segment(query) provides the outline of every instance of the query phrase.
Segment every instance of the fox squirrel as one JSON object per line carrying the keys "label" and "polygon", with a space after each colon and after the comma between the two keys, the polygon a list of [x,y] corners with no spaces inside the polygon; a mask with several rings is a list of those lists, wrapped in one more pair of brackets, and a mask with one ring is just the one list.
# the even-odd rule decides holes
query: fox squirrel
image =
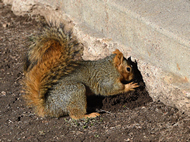
{"label": "fox squirrel", "polygon": [[78,52],[79,54],[82,50],[78,49],[83,45],[77,41],[76,37],[64,33],[63,27],[60,26],[59,28],[53,27],[47,27],[42,34],[38,36],[35,40],[34,44],[30,47],[25,60],[24,68],[24,72],[25,76],[23,80],[23,84],[25,92],[24,98],[26,99],[28,105],[33,106],[35,111],[38,115],[42,117],[46,116],[57,117],[68,115],[73,119],[92,118],[101,115],[97,112],[86,114],[86,110],[87,104],[86,95],[89,95],[91,93],[98,95],[108,96],[126,92],[131,91],[140,86],[138,84],[133,82],[126,84],[121,83],[124,81],[130,81],[134,78],[133,68],[129,61],[125,58],[121,52],[117,48],[110,56],[94,61],[75,60],[74,56]]}

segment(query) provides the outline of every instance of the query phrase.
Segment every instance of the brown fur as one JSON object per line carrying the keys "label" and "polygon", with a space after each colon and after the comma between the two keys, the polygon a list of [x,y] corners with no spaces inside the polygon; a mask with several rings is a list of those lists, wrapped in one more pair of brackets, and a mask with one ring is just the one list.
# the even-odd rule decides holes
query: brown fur
{"label": "brown fur", "polygon": [[115,67],[117,67],[117,68],[122,64],[123,60],[123,56],[122,52],[120,52],[117,48],[113,53],[113,54],[117,54],[116,55],[113,62],[114,62]]}
{"label": "brown fur", "polygon": [[[36,107],[35,108],[35,110],[38,115],[43,117],[46,113],[44,108],[45,98],[47,91],[51,88],[53,84],[57,82],[59,78],[60,78],[65,74],[67,74],[71,72],[77,64],[77,62],[73,62],[74,59],[71,55],[78,50],[73,50],[73,46],[78,44],[78,42],[77,41],[72,39],[72,45],[70,42],[71,39],[68,39],[64,33],[62,32],[59,34],[53,32],[57,32],[57,28],[52,31],[52,28],[51,31],[48,30],[37,39],[35,44],[31,46],[29,51],[28,54],[28,61],[30,64],[26,67],[24,71],[25,73],[25,77],[22,82],[25,92],[24,98],[26,99],[28,105]],[[34,62],[38,62],[35,65],[34,64],[33,66]]]}
{"label": "brown fur", "polygon": [[[115,59],[114,57],[114,61],[113,61],[115,66],[122,76],[123,77],[119,79],[122,81],[123,80],[130,80],[132,79],[134,74],[133,73],[132,67],[131,67],[129,63],[125,62],[124,61],[124,57],[122,52],[121,52],[117,49],[112,53],[116,54]],[[130,71],[127,70],[127,68],[130,68]]]}
{"label": "brown fur", "polygon": [[[44,85],[48,83],[44,82],[44,81],[48,81],[47,80],[45,76],[47,74],[51,71],[51,68],[53,68],[59,65],[58,62],[58,61],[61,56],[60,47],[59,45],[58,47],[56,43],[54,43],[55,46],[53,47],[57,47],[55,49],[49,48],[48,47],[49,51],[42,57],[42,60],[37,63],[37,65],[32,68],[30,72],[26,73],[26,78],[24,82],[26,87],[25,90],[27,90],[29,94],[24,96],[27,100],[30,100],[29,105],[32,105],[37,106],[38,113],[40,116],[44,116],[44,110],[43,106],[44,102],[44,94],[47,91],[48,87],[45,87],[44,89]],[[51,66],[54,65],[53,67]],[[44,46],[46,46],[45,44]]]}

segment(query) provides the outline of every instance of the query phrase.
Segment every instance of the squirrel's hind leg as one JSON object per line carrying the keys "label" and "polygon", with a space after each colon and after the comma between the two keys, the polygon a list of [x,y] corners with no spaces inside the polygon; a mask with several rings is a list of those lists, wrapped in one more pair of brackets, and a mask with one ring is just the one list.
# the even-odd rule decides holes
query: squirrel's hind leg
{"label": "squirrel's hind leg", "polygon": [[89,118],[93,118],[100,115],[97,113],[86,114],[87,103],[86,94],[86,88],[84,84],[73,81],[68,81],[66,82],[64,81],[59,83],[49,92],[51,93],[47,96],[46,103],[46,109],[49,115],[55,117],[59,117],[64,115],[69,114],[70,117],[74,119]]}
{"label": "squirrel's hind leg", "polygon": [[92,118],[96,117],[100,115],[99,113],[94,113],[86,114],[87,103],[86,94],[86,88],[82,83],[78,83],[73,86],[72,85],[72,89],[77,89],[76,90],[72,90],[73,92],[73,94],[71,96],[70,103],[68,105],[67,109],[69,113],[69,115],[72,119],[76,119],[77,121],[77,119],[88,118]]}

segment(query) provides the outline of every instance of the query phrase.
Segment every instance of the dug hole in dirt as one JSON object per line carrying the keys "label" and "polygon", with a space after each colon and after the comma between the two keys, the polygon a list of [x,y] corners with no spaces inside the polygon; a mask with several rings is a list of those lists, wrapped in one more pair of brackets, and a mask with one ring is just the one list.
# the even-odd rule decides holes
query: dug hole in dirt
{"label": "dug hole in dirt", "polygon": [[94,119],[90,119],[74,121],[67,116],[59,118],[41,118],[34,114],[31,108],[26,107],[24,100],[22,98],[23,93],[20,82],[23,77],[23,58],[31,42],[30,37],[34,34],[38,33],[43,26],[42,22],[43,18],[39,16],[32,17],[26,16],[15,16],[11,10],[11,6],[5,6],[0,0],[0,80],[0,141],[4,142],[9,141],[66,141],[82,141],[87,142],[92,141],[105,142],[114,141],[174,141],[190,141],[190,117],[184,113],[175,108],[165,105],[161,102],[153,102],[146,89],[140,74],[137,69],[137,76],[135,80],[141,85],[136,91],[111,97],[92,96],[88,98],[88,111],[98,111],[102,113],[101,116]]}

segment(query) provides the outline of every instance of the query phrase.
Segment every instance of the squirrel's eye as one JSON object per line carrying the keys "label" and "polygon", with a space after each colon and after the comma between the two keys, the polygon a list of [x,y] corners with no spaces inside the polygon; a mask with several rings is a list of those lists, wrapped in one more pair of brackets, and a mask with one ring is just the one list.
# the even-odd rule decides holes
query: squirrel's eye
{"label": "squirrel's eye", "polygon": [[126,68],[129,73],[131,69],[128,67]]}

